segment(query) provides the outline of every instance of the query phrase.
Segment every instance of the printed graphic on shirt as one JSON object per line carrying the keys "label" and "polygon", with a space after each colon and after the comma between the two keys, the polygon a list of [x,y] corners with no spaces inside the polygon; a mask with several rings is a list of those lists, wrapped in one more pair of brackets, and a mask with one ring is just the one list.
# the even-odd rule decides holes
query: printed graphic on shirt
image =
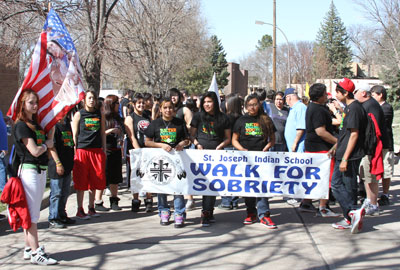
{"label": "printed graphic on shirt", "polygon": [[210,131],[209,133],[205,125],[203,124],[202,128],[202,132],[206,134],[208,134],[216,136],[216,132],[214,130],[214,122],[210,122]]}
{"label": "printed graphic on shirt", "polygon": [[38,146],[41,146],[44,142],[46,138],[45,139],[45,135],[44,131],[40,130],[35,130],[36,136],[36,142]]}
{"label": "printed graphic on shirt", "polygon": [[161,142],[168,143],[168,144],[172,144],[176,142],[177,131],[176,128],[160,128],[160,134]]}
{"label": "printed graphic on shirt", "polygon": [[92,131],[98,131],[100,128],[100,118],[85,118],[85,130]]}
{"label": "printed graphic on shirt", "polygon": [[344,120],[346,115],[343,111],[342,116],[342,120],[340,124],[339,129],[342,130],[343,128]]}
{"label": "printed graphic on shirt", "polygon": [[139,131],[144,132],[148,127],[150,123],[148,120],[140,120],[137,125]]}
{"label": "printed graphic on shirt", "polygon": [[64,145],[64,146],[69,147],[73,147],[74,145],[74,144],[71,131],[64,131],[60,132],[62,133],[62,138]]}
{"label": "printed graphic on shirt", "polygon": [[248,136],[262,136],[263,134],[263,133],[259,125],[259,123],[246,123],[245,126],[245,135]]}

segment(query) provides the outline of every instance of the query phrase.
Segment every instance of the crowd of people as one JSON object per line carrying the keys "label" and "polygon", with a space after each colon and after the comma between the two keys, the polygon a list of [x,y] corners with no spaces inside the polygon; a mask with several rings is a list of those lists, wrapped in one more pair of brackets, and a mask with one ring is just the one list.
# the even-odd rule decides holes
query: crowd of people
{"label": "crowd of people", "polygon": [[[394,162],[394,152],[392,126],[393,109],[386,101],[386,89],[381,86],[356,85],[349,79],[345,78],[336,84],[335,95],[328,93],[325,85],[318,83],[311,85],[309,92],[309,100],[300,98],[296,90],[290,87],[283,92],[270,90],[256,89],[246,97],[234,94],[218,97],[215,92],[207,92],[200,96],[189,96],[187,92],[172,87],[163,96],[126,90],[121,98],[111,94],[101,101],[93,91],[88,91],[79,109],[69,112],[47,135],[38,124],[39,96],[30,89],[23,91],[17,107],[17,118],[13,130],[16,152],[21,161],[19,172],[29,209],[31,226],[24,229],[25,243],[24,258],[35,264],[54,264],[58,262],[46,254],[43,246],[39,246],[37,226],[40,213],[40,206],[46,182],[46,169],[50,180],[49,228],[63,228],[77,221],[66,214],[66,206],[72,179],[77,195],[77,207],[76,218],[84,220],[100,216],[99,212],[123,210],[119,204],[118,189],[123,180],[122,165],[126,162],[127,182],[132,191],[131,212],[142,211],[139,191],[130,180],[130,173],[137,168],[130,168],[129,150],[146,147],[180,151],[184,149],[204,149],[223,150],[325,153],[332,158],[330,178],[322,180],[330,182],[329,199],[320,199],[316,209],[311,200],[286,198],[287,203],[297,205],[300,211],[316,213],[322,217],[340,217],[328,206],[336,201],[342,209],[343,220],[332,224],[334,229],[350,229],[353,234],[361,230],[364,215],[379,215],[382,207],[390,203],[389,192]],[[242,223],[248,225],[258,222],[271,230],[278,226],[271,220],[271,211],[268,198],[245,197],[244,201],[247,213]],[[157,205],[161,226],[169,225],[172,212],[167,199],[168,194],[158,194],[144,193],[144,211],[153,212],[153,196],[157,196]],[[189,193],[186,198],[182,195],[173,195],[174,226],[179,229],[185,225],[186,211],[194,210],[194,198]],[[217,220],[214,214],[216,196],[202,196],[201,213],[201,226],[208,227]],[[375,125],[374,131],[378,143],[374,153],[367,152],[365,142],[368,136],[370,119]],[[237,209],[240,198],[224,196],[218,208],[226,210]],[[109,196],[109,206],[102,201],[106,189]],[[87,208],[83,205],[85,190],[89,197]],[[379,182],[382,178],[382,193],[379,197]]]}

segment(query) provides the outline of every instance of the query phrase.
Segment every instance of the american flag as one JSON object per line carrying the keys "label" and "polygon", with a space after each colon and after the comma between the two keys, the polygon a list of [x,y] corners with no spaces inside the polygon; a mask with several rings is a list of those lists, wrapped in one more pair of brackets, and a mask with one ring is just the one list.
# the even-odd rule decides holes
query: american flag
{"label": "american flag", "polygon": [[41,34],[36,44],[28,72],[21,87],[18,91],[13,101],[7,114],[15,121],[18,101],[23,91],[27,89],[33,89],[39,96],[39,106],[38,115],[39,123],[46,132],[50,130],[58,121],[64,117],[67,112],[84,98],[84,90],[82,80],[82,71],[78,55],[73,42],[64,24],[54,10],[50,9]]}

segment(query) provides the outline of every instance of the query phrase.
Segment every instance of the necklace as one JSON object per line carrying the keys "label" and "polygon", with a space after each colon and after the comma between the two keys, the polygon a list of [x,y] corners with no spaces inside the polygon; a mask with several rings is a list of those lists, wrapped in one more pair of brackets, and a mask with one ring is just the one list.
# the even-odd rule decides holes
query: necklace
{"label": "necklace", "polygon": [[169,125],[170,125],[171,121],[166,121],[163,119],[162,119],[166,129],[168,129]]}

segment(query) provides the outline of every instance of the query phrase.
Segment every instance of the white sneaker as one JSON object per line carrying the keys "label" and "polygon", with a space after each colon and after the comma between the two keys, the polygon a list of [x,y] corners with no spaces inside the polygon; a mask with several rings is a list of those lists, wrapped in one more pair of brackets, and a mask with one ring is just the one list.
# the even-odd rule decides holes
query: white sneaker
{"label": "white sneaker", "polygon": [[365,208],[365,214],[368,215],[373,216],[378,215],[378,216],[380,215],[380,211],[379,207],[375,205],[369,204],[367,208]]}
{"label": "white sneaker", "polygon": [[24,260],[28,260],[32,257],[31,256],[32,251],[30,247],[25,247],[23,257]]}
{"label": "white sneaker", "polygon": [[32,264],[45,265],[53,265],[58,263],[57,260],[51,258],[46,254],[43,245],[36,250],[36,253],[32,253],[31,258],[31,262]]}
{"label": "white sneaker", "polygon": [[186,211],[190,211],[195,209],[195,205],[194,200],[187,200],[187,202],[185,206],[186,210]]}
{"label": "white sneaker", "polygon": [[360,209],[350,211],[349,214],[349,215],[351,218],[351,233],[354,234],[359,233],[357,232],[361,231],[363,224],[363,219],[365,215],[365,210],[364,208],[360,208]]}

